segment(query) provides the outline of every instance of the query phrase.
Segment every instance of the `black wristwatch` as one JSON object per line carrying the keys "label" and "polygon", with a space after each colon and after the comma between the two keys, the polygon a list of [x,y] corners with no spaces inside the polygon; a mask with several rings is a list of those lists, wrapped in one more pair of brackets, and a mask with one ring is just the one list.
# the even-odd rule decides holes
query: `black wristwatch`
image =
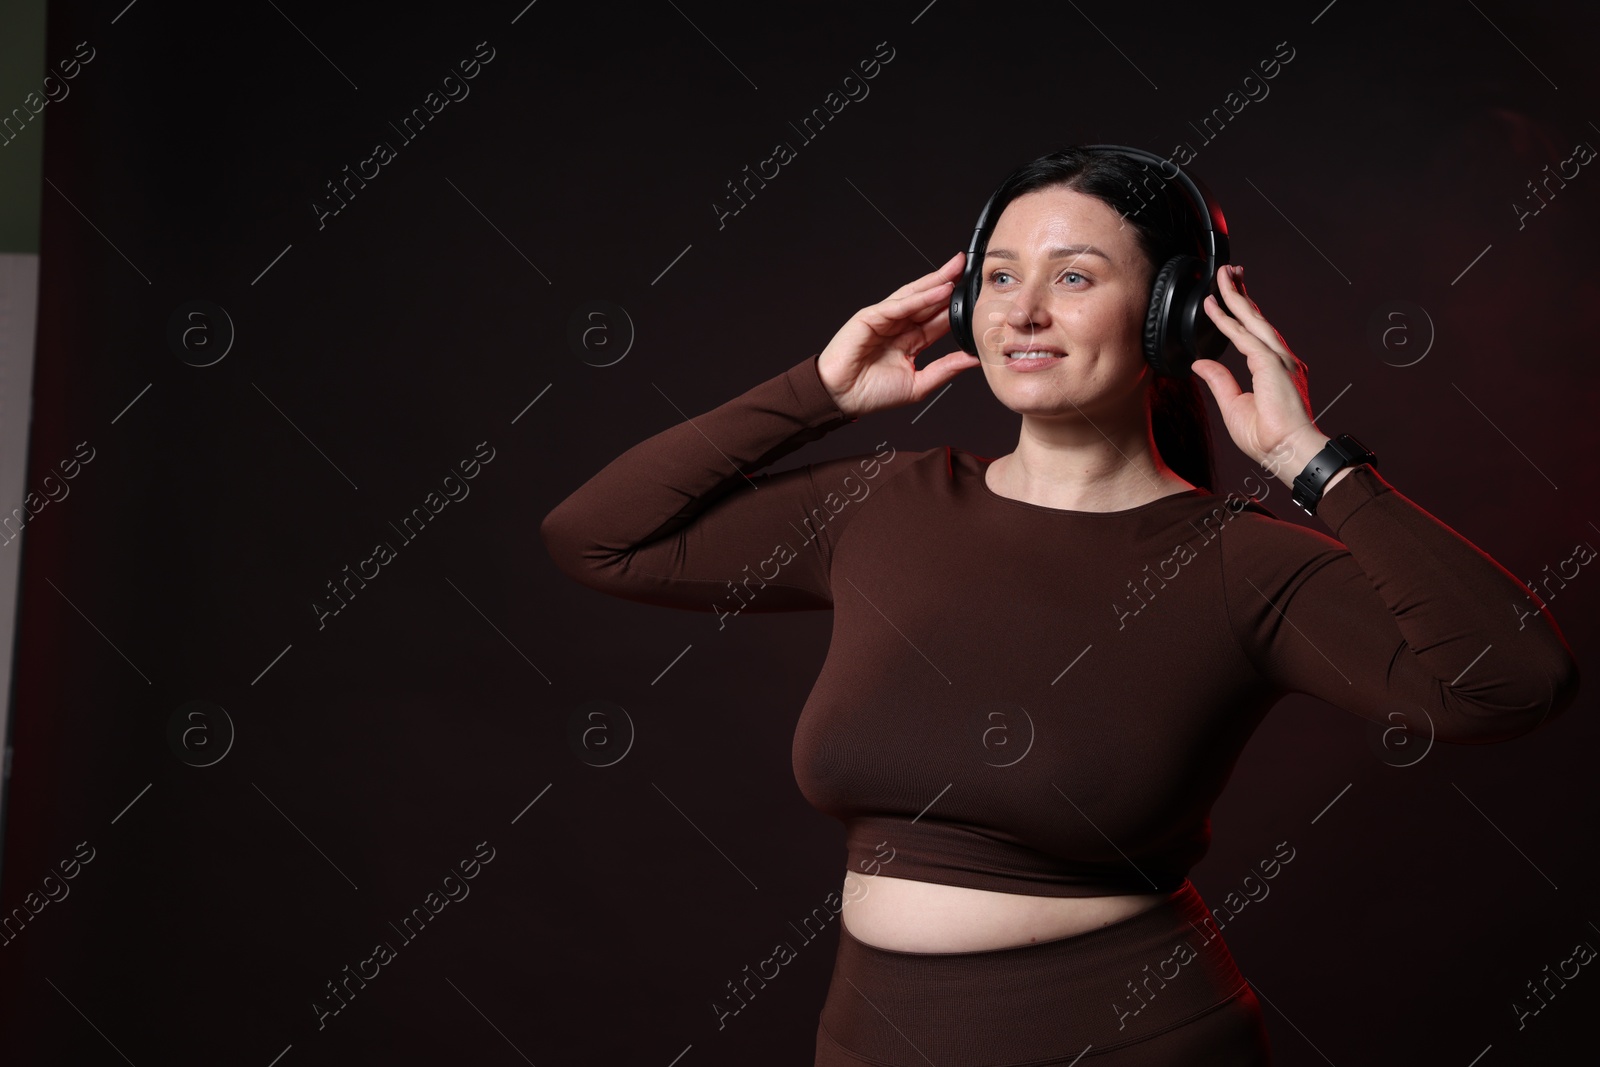
{"label": "black wristwatch", "polygon": [[1293,481],[1292,500],[1313,517],[1328,480],[1335,474],[1346,467],[1363,463],[1376,464],[1377,456],[1349,434],[1341,434],[1330,439],[1326,445]]}

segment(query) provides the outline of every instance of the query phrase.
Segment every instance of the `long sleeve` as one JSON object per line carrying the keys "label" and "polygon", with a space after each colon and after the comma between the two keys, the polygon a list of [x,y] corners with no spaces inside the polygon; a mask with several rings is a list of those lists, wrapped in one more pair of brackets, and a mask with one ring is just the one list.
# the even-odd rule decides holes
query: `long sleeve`
{"label": "long sleeve", "polygon": [[1222,538],[1224,585],[1229,620],[1240,648],[1262,675],[1285,690],[1307,693],[1369,719],[1422,736],[1457,743],[1486,743],[1515,737],[1560,714],[1573,703],[1580,683],[1577,662],[1547,609],[1533,610],[1527,588],[1485,553],[1395,489],[1365,463],[1328,490],[1317,511],[1336,537],[1259,515],[1230,521]]}
{"label": "long sleeve", "polygon": [[805,444],[855,420],[840,411],[820,379],[816,354],[711,411],[673,426],[626,450],[554,508],[541,522],[541,534],[551,558],[562,571],[581,584],[612,595],[648,604],[719,613],[816,609],[832,607],[828,576],[833,542],[855,508],[838,505],[871,489],[863,482],[877,474],[878,459],[870,456],[826,461],[775,474],[755,472]]}

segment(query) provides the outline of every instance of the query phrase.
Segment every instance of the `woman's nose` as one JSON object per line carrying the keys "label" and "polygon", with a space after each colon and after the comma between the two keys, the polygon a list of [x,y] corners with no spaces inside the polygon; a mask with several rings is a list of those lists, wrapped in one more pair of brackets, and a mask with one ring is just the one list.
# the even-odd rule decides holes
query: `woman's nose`
{"label": "woman's nose", "polygon": [[1013,294],[1013,298],[1008,309],[1007,320],[1008,324],[1016,328],[1023,328],[1032,325],[1048,325],[1049,315],[1044,294],[1039,286],[1029,283],[1018,287]]}

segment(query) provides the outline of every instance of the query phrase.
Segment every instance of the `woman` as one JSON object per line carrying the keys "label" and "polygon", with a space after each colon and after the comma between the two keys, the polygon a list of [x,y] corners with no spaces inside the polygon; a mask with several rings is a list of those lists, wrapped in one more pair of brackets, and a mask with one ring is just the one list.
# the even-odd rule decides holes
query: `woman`
{"label": "woman", "polygon": [[[952,352],[918,370],[915,357],[950,332],[949,303],[964,255],[854,314],[822,351],[729,402],[629,449],[549,514],[541,531],[558,566],[592,588],[643,602],[714,612],[721,627],[745,612],[832,608],[829,655],[796,725],[793,769],[808,802],[847,825],[846,896],[835,968],[817,1030],[816,1065],[1266,1064],[1270,1057],[1262,1012],[1187,874],[1209,846],[1208,813],[1256,725],[1285,692],[1307,692],[1369,719],[1443,741],[1475,744],[1519,736],[1567,708],[1577,692],[1577,666],[1548,611],[1516,615],[1529,590],[1481,551],[1389,486],[1367,462],[1342,469],[1325,485],[1315,513],[1335,537],[1277,519],[1257,501],[1214,494],[1204,410],[1193,378],[1156,378],[1140,347],[1156,266],[1196,247],[1198,223],[1172,190],[1148,202],[1132,192],[1136,164],[1112,154],[1073,149],[1037,160],[1007,178],[972,315],[978,353]],[[1229,268],[1204,312],[1247,359],[1253,392],[1244,393],[1221,362],[1194,359],[1238,447],[1288,486],[1330,438],[1313,424],[1305,371]],[[992,461],[950,446],[906,453],[883,441],[875,452],[757,476],[755,471],[862,415],[925,401],[958,374],[979,366],[998,400],[1023,417],[1016,450]]]}

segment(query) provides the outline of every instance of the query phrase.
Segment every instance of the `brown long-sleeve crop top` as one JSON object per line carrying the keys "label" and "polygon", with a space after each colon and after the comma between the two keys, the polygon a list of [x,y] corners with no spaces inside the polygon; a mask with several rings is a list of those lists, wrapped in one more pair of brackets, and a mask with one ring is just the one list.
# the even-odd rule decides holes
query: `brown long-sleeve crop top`
{"label": "brown long-sleeve crop top", "polygon": [[845,823],[849,869],[1004,892],[1064,897],[1166,891],[1179,886],[1210,845],[1209,811],[1255,727],[1286,692],[1305,692],[1374,722],[1444,742],[1481,743],[1516,737],[1565,711],[1578,691],[1578,666],[1554,621],[1508,571],[1362,464],[1326,492],[1316,514],[1339,539],[1275,517],[1255,499],[1191,489],[1121,511],[1080,513],[998,496],[985,482],[986,459],[955,448],[877,451],[769,474],[758,470],[847,422],[821,382],[814,356],[704,414],[666,429],[621,454],[549,513],[540,530],[556,566],[583,585],[638,602],[708,612],[717,629],[742,613],[833,608],[831,647],[796,724],[793,773],[808,803]]}

